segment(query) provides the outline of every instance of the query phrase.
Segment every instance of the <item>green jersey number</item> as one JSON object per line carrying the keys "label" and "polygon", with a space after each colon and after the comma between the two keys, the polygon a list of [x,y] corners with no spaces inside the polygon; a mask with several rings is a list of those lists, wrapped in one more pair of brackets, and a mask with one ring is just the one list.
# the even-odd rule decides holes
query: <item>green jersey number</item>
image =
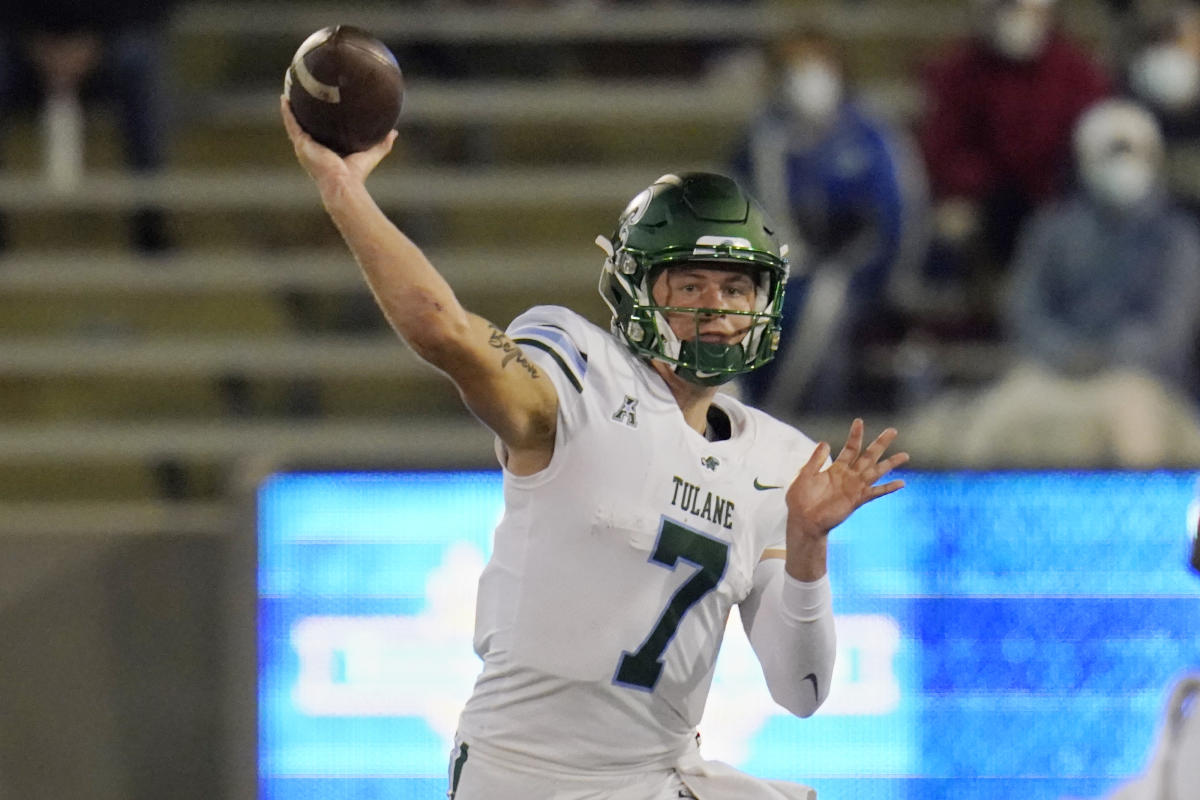
{"label": "green jersey number", "polygon": [[727,565],[729,544],[696,531],[663,517],[655,548],[650,557],[650,561],[673,571],[681,559],[697,567],[697,571],[677,589],[646,639],[635,652],[624,651],[614,678],[615,683],[647,691],[653,690],[661,675],[663,665],[662,654],[674,636],[683,617],[695,604],[716,587],[723,575]]}

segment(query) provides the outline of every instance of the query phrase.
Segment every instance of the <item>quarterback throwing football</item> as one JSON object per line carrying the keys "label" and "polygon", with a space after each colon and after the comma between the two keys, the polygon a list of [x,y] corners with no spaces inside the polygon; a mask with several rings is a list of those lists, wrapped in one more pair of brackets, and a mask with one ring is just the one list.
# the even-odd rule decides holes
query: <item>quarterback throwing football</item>
{"label": "quarterback throwing football", "polygon": [[455,800],[736,800],[813,797],[808,787],[756,779],[698,755],[696,735],[729,612],[736,604],[774,700],[797,716],[811,715],[830,691],[836,637],[825,561],[827,534],[860,505],[901,488],[901,480],[878,480],[908,459],[904,452],[883,457],[897,432],[889,428],[864,447],[863,422],[855,419],[840,453],[722,392],[719,386],[771,360],[777,345],[787,257],[759,206],[729,178],[707,173],[665,175],[630,201],[611,238],[597,239],[606,254],[599,289],[613,313],[611,333],[562,307],[534,306],[503,330],[462,307],[451,288],[420,251],[377,207],[363,181],[391,148],[396,133],[372,149],[341,158],[302,133],[284,99],[282,117],[300,163],[315,181],[325,208],[350,248],[388,321],[415,352],[452,379],[470,410],[496,435],[506,509],[495,532],[494,553],[480,578],[474,644],[484,666],[460,720],[448,791]]}

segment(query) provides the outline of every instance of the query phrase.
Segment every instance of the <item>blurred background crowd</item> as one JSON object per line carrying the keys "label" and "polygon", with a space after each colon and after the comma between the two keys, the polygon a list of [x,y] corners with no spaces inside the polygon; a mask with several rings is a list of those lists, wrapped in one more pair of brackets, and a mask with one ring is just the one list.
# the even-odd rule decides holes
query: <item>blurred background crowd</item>
{"label": "blurred background crowd", "polygon": [[[605,231],[624,197],[657,171],[708,168],[737,174],[778,221],[793,251],[784,346],[774,364],[736,388],[751,400],[820,434],[848,415],[864,414],[900,424],[916,459],[925,466],[1151,466],[1195,463],[1200,455],[1198,341],[1200,302],[1200,9],[1191,3],[1033,0],[904,3],[634,2],[464,2],[362,5],[351,15],[394,47],[411,85],[397,154],[387,163],[383,203],[441,265],[488,289],[481,311],[502,323],[528,301],[564,301],[603,323],[600,304],[581,293],[594,271],[580,250],[587,231]],[[111,446],[90,456],[112,467],[80,497],[212,500],[228,489],[229,464],[246,449],[289,456],[304,425],[422,417],[467,421],[445,392],[429,391],[418,370],[388,367],[378,316],[301,192],[275,125],[272,96],[294,43],[329,17],[318,8],[261,2],[223,6],[115,1],[85,5],[52,0],[0,10],[0,121],[4,138],[0,232],[13,351],[1,364],[10,434],[76,442],[107,430]],[[11,500],[48,498],[83,473],[64,445],[33,463],[8,462],[22,477]],[[247,429],[226,447],[189,443],[204,425],[232,422]],[[152,420],[164,427],[148,441],[134,431]]]}
{"label": "blurred background crowd", "polygon": [[[852,415],[898,426],[916,467],[1195,467],[1200,454],[1200,2],[1128,0],[438,0],[327,6],[264,0],[235,3],[43,0],[0,7],[0,533],[193,533],[187,548],[39,543],[0,563],[0,601],[42,609],[47,576],[70,575],[71,603],[125,608],[127,629],[77,633],[79,648],[106,641],[176,645],[200,687],[220,670],[203,639],[218,612],[195,607],[195,631],[146,628],[148,606],[185,597],[170,573],[220,575],[227,552],[207,537],[235,524],[246,485],[266,469],[291,464],[492,467],[488,440],[439,375],[423,367],[389,334],[293,159],[278,120],[277,97],[291,53],[313,29],[341,22],[366,26],[393,48],[410,84],[396,150],[372,180],[381,204],[445,272],[469,306],[502,325],[531,303],[562,302],[607,325],[594,285],[603,256],[590,245],[636,192],[664,172],[705,168],[737,175],[779,223],[793,255],[784,344],[774,364],[733,389],[819,438],[836,438]],[[146,699],[128,749],[174,732]],[[131,698],[178,680],[168,665],[116,690]],[[38,613],[30,610],[12,636],[36,637]],[[125,731],[124,723],[100,709],[90,724]],[[132,590],[128,569],[157,577]],[[195,764],[198,797],[213,780]],[[0,712],[33,717],[14,700]]]}
{"label": "blurred background crowd", "polygon": [[[606,231],[623,198],[665,169],[713,169],[737,174],[779,222],[793,252],[784,346],[774,364],[736,388],[751,400],[822,435],[853,413],[898,423],[924,466],[1148,466],[1194,464],[1200,457],[1198,342],[1200,302],[1200,9],[1188,2],[975,0],[965,3],[568,0],[412,1],[334,15],[368,26],[394,48],[411,84],[398,149],[380,178],[384,205],[468,292],[484,288],[481,311],[502,323],[528,301],[566,302],[603,324],[601,305],[587,295],[594,265],[583,255],[589,233]],[[245,453],[347,453],[360,445],[386,459],[389,447],[369,424],[404,417],[468,422],[449,397],[409,363],[390,368],[378,317],[287,165],[272,102],[279,76],[304,32],[334,20],[319,7],[263,2],[231,4],[48,1],[0,8],[0,134],[4,135],[0,238],[10,355],[1,361],[13,501],[52,499],[67,487],[79,499],[216,500],[229,489],[229,465]],[[107,467],[78,484],[84,459]],[[313,439],[339,421],[351,426],[342,436]],[[231,441],[204,426],[244,427]],[[398,458],[420,460],[423,447],[406,447]]]}

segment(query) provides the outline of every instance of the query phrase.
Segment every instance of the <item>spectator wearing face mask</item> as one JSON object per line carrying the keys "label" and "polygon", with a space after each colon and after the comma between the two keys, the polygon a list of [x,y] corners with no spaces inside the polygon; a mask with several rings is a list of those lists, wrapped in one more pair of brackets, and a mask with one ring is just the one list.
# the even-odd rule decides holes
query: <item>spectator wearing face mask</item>
{"label": "spectator wearing face mask", "polygon": [[1069,177],[1071,131],[1083,110],[1110,93],[1111,78],[1087,49],[1069,38],[1059,27],[1054,0],[971,0],[974,33],[926,68],[923,78],[926,107],[918,126],[918,137],[929,175],[935,206],[936,247],[948,273],[962,277],[979,276],[985,304],[990,301],[991,278],[1008,263],[1018,228],[1033,208],[1060,195]]}
{"label": "spectator wearing face mask", "polygon": [[1122,73],[1127,92],[1145,104],[1155,115],[1163,131],[1169,190],[1179,202],[1194,213],[1200,214],[1200,8],[1190,3],[1176,4],[1157,14],[1136,18],[1126,26],[1130,32],[1125,38],[1129,43],[1122,61]]}
{"label": "spectator wearing face mask", "polygon": [[1191,216],[1171,204],[1162,186],[1162,137],[1152,114],[1131,100],[1113,99],[1099,103],[1083,115],[1073,138],[1080,190],[1068,199],[1040,210],[1022,231],[1005,300],[1005,318],[1015,362],[1005,377],[970,405],[957,424],[945,409],[929,408],[923,428],[943,430],[972,466],[1112,466],[1138,468],[1194,463],[1200,455],[1200,434],[1196,409],[1185,390],[1194,383],[1193,347],[1200,321],[1200,228]]}
{"label": "spectator wearing face mask", "polygon": [[1128,87],[1156,111],[1168,117],[1188,114],[1195,109],[1200,90],[1200,9],[1190,3],[1173,6],[1167,13],[1141,22],[1138,26],[1133,52],[1126,66]]}
{"label": "spectator wearing face mask", "polygon": [[794,257],[783,317],[791,329],[773,362],[744,387],[757,403],[785,417],[804,411],[828,411],[873,405],[862,376],[853,371],[863,362],[856,353],[878,325],[892,275],[924,255],[927,190],[919,155],[907,136],[866,112],[856,99],[839,44],[821,31],[805,28],[782,35],[768,51],[772,84],[769,102],[748,128],[733,159],[734,171],[786,229],[781,235],[790,242],[803,242]]}

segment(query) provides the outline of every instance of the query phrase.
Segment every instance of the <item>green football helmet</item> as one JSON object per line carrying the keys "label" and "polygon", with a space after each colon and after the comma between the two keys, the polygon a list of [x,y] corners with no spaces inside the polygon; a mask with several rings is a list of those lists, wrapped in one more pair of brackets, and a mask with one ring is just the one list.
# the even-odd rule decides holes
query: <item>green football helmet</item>
{"label": "green football helmet", "polygon": [[[787,246],[777,242],[773,226],[757,203],[730,178],[713,173],[688,173],[680,175],[667,174],[634,197],[620,216],[614,238],[598,237],[596,243],[608,254],[600,276],[599,292],[613,313],[611,328],[637,355],[673,364],[677,375],[699,385],[720,385],[766,364],[773,358],[779,342],[781,309],[788,275]],[[743,267],[757,281],[754,308],[748,311],[657,306],[650,291],[659,274],[668,267],[689,264],[707,264]],[[700,317],[716,314],[751,316],[749,331],[739,343],[733,345],[680,338],[670,328],[665,313],[692,313],[699,331]]]}

